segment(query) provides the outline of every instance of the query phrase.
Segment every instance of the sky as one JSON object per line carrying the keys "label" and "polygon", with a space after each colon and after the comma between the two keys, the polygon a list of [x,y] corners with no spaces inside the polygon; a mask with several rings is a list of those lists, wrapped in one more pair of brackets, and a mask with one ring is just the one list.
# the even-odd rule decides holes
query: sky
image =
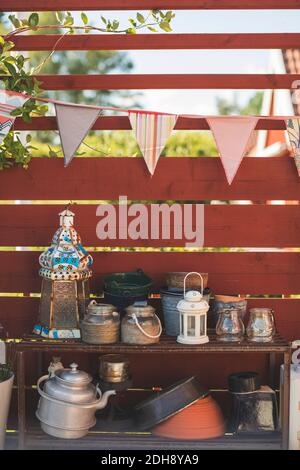
{"label": "sky", "polygon": [[[134,64],[132,73],[143,74],[165,73],[169,74],[184,73],[195,74],[214,73],[218,74],[235,73],[268,73],[270,65],[270,50],[165,50],[159,51],[127,51]],[[219,33],[292,32],[300,32],[300,10],[209,10],[183,10],[176,12],[176,16],[172,21],[173,33]],[[230,100],[236,99],[239,104],[246,104],[254,92],[245,90],[145,90],[139,100],[143,108],[173,113],[217,114],[216,98],[221,97]],[[89,19],[89,23],[101,25],[100,14],[108,18],[120,20],[120,26],[128,27],[127,18],[135,16],[136,11],[111,11],[99,12],[87,12]],[[75,24],[81,24],[80,13],[73,12],[76,19]],[[148,11],[141,11],[146,16]]]}
{"label": "sky", "polygon": [[[128,52],[135,65],[133,73],[166,73],[170,74],[183,73],[199,74],[206,73],[268,73],[270,58],[270,51],[266,50],[209,50],[185,50],[175,51],[165,50],[163,51],[132,51]],[[204,11],[186,10],[188,11],[176,11],[176,16],[172,21],[173,33],[221,33],[246,32],[250,33],[261,32],[300,32],[300,10],[252,10],[228,11],[224,10]],[[142,104],[149,109],[174,113],[217,114],[216,103],[216,97],[223,97],[231,100],[235,94],[239,103],[243,104],[248,101],[253,92],[245,90],[240,91],[224,90],[147,90],[143,92]],[[115,12],[105,12],[103,16],[121,19],[121,25],[133,12]]]}

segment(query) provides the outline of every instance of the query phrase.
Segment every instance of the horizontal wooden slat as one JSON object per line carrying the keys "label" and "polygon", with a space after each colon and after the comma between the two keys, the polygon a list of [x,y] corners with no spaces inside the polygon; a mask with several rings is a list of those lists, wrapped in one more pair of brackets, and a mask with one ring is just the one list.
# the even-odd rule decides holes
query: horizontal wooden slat
{"label": "horizontal wooden slat", "polygon": [[[0,297],[0,323],[4,326],[10,337],[18,338],[25,334],[30,333],[33,325],[37,318],[39,303],[39,299],[31,297]],[[280,334],[288,340],[292,340],[300,338],[300,299],[247,299],[247,308],[262,307],[273,308],[275,315],[276,327]],[[158,299],[155,303],[150,302],[158,308],[160,302]]]}
{"label": "horizontal wooden slat", "polygon": [[[300,4],[299,0],[265,0],[261,1],[257,0],[228,0],[142,0],[108,0],[86,0],[84,4],[84,10],[119,10],[152,9],[174,9],[178,10],[197,9],[290,9],[299,8]],[[57,0],[53,6],[53,0],[14,0],[13,6],[11,0],[2,0],[0,11],[45,11],[62,10],[81,11],[83,8],[82,0]]]}
{"label": "horizontal wooden slat", "polygon": [[[94,263],[93,268],[94,275],[91,280],[92,290],[97,293],[101,293],[101,279],[104,274],[113,272],[130,271],[141,268],[153,278],[158,289],[165,281],[165,271],[200,271],[209,273],[209,284],[213,292],[221,294],[239,293],[243,294],[299,294],[300,278],[300,253],[279,252],[202,252],[198,253],[188,252],[150,252],[93,252]],[[39,265],[38,261],[39,253],[35,252],[0,252],[0,287],[2,292],[23,292],[27,293],[40,291],[41,281],[38,275]]]}
{"label": "horizontal wooden slat", "polygon": [[82,75],[76,74],[71,75],[40,75],[36,77],[41,83],[41,87],[45,90],[85,90],[144,89],[291,89],[293,81],[300,80],[300,74],[109,74],[105,75],[101,74]]}
{"label": "horizontal wooden slat", "polygon": [[[42,117],[32,118],[31,122],[28,123],[20,118],[17,118],[13,128],[16,130],[58,130],[56,117],[49,116],[47,117]],[[131,130],[130,122],[127,116],[101,116],[96,121],[92,128],[94,130]],[[205,118],[191,118],[183,116],[179,116],[174,129],[177,130],[210,130],[209,126]],[[257,130],[285,130],[286,128],[285,120],[260,119],[255,128]]]}
{"label": "horizontal wooden slat", "polygon": [[63,50],[128,50],[165,49],[265,49],[288,48],[298,48],[300,41],[300,33],[244,33],[221,34],[217,34],[154,34],[123,35],[109,34],[105,35],[97,34],[89,34],[65,35],[62,40],[60,35],[55,34],[25,35],[12,37],[12,40],[15,45],[14,49],[20,51],[46,51],[55,49],[56,51]]}
{"label": "horizontal wooden slat", "polygon": [[[209,247],[296,247],[300,245],[300,211],[297,205],[282,206],[262,205],[205,205],[204,220],[204,246]],[[0,246],[47,246],[58,225],[58,214],[62,206],[52,205],[0,205]],[[148,215],[148,239],[128,240],[119,239],[119,216],[118,206],[115,206],[116,216],[114,225],[117,236],[115,240],[101,240],[97,238],[96,229],[97,224],[101,219],[96,213],[97,205],[84,205],[75,205],[74,210],[76,214],[75,224],[83,238],[85,246],[131,246],[136,247],[185,246],[189,241],[184,235],[183,217],[184,209],[182,205],[182,216],[176,225],[181,227],[183,238],[179,240],[174,238],[174,219],[167,217],[163,219],[164,226],[170,226],[170,238],[165,240],[160,232],[159,239],[151,239],[151,207],[147,205]],[[198,229],[199,234],[203,227],[202,222]],[[193,210],[193,221],[195,225],[195,210]],[[129,224],[134,217],[128,217]]]}
{"label": "horizontal wooden slat", "polygon": [[246,199],[257,201],[269,199],[293,199],[298,200],[300,195],[300,182],[293,159],[289,157],[263,158],[244,158],[236,177],[230,187],[227,182],[220,158],[201,157],[197,158],[160,158],[154,176],[151,177],[142,158],[80,158],[76,157],[68,168],[64,168],[62,159],[41,159],[37,158],[32,161],[28,170],[17,168],[0,172],[0,199],[18,199],[22,200],[35,199],[73,200],[80,199],[88,200],[113,199],[118,199],[120,195],[127,195],[128,199],[159,200],[200,200],[219,199],[223,200]]}

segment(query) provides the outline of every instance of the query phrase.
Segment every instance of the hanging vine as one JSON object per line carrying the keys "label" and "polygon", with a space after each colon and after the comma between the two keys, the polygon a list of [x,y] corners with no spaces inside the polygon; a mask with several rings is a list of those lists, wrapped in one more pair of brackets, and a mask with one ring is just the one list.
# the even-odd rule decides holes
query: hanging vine
{"label": "hanging vine", "polygon": [[[87,34],[94,31],[98,33],[135,34],[141,30],[146,29],[154,33],[160,29],[166,32],[171,32],[171,22],[175,15],[172,11],[150,10],[146,17],[137,11],[135,18],[128,18],[128,27],[121,29],[119,21],[115,19],[111,20],[103,16],[99,18],[100,25],[90,25],[88,16],[85,12],[81,12],[82,25],[75,25],[75,20],[70,12],[56,12],[56,23],[49,25],[39,25],[39,13],[31,13],[28,18],[20,19],[10,14],[9,19],[14,29],[5,36],[0,36],[0,75],[2,87],[6,90],[27,94],[38,98],[43,92],[41,84],[35,76],[42,70],[43,65],[50,59],[55,52],[58,42],[62,40],[65,35],[83,31]],[[27,32],[52,29],[64,29],[65,31],[48,55],[37,67],[31,69],[27,63],[31,59],[13,51],[14,45],[11,39],[18,34]],[[25,141],[20,139],[20,133],[11,129],[0,144],[0,169],[8,168],[16,164],[27,168],[32,156],[32,151],[37,149],[31,145],[31,134],[27,133]],[[11,112],[12,116],[21,118],[28,123],[33,116],[44,116],[48,110],[48,106],[40,103],[33,98],[28,100],[23,106]],[[55,152],[49,147],[49,156],[56,156]]]}

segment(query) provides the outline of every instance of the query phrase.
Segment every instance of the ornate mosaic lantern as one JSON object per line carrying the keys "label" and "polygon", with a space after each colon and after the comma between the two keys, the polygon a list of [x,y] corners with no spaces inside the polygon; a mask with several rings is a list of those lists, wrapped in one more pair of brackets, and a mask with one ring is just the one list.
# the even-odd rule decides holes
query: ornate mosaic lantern
{"label": "ornate mosaic lantern", "polygon": [[80,338],[79,322],[83,317],[89,298],[89,279],[92,274],[91,270],[92,258],[82,246],[80,237],[73,225],[74,217],[74,213],[67,208],[60,214],[60,226],[54,235],[50,247],[39,256],[40,267],[39,274],[42,278],[41,297],[39,311],[39,320],[37,325],[35,325],[33,332],[42,336],[54,339],[67,338]]}

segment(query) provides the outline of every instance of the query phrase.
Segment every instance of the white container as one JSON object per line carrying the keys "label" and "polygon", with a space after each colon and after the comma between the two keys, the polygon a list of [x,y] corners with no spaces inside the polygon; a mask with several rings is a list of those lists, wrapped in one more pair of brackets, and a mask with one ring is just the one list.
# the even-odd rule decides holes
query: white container
{"label": "white container", "polygon": [[11,377],[3,382],[0,382],[0,439],[0,450],[4,450],[6,427],[7,421],[10,404],[12,388],[14,379],[14,375],[12,373]]}
{"label": "white container", "polygon": [[[290,365],[290,397],[289,420],[289,450],[300,450],[300,362],[298,358],[300,351],[299,349],[292,354],[292,360],[294,363]],[[284,365],[282,364],[280,368],[280,417],[282,423],[282,413],[284,373]]]}

